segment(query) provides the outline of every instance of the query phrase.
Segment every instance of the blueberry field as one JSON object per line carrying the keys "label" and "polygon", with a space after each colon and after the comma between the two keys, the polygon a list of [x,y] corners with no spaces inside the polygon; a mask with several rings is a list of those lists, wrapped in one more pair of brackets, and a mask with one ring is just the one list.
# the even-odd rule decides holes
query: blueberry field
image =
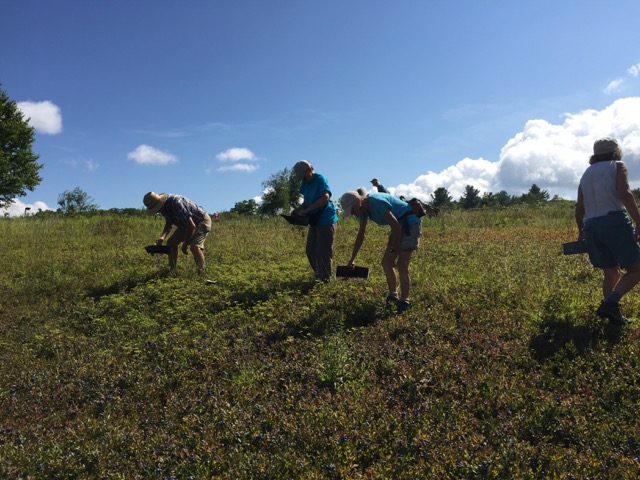
{"label": "blueberry field", "polygon": [[[399,315],[385,305],[386,285],[380,262],[388,230],[370,224],[357,264],[371,268],[370,278],[315,283],[304,254],[305,230],[277,218],[257,219],[224,216],[214,224],[206,245],[208,275],[218,283],[209,286],[198,276],[191,256],[180,255],[178,272],[168,270],[165,256],[146,254],[144,246],[153,243],[163,226],[162,219],[139,216],[47,217],[1,219],[0,292],[0,478],[41,479],[462,479],[632,479],[640,473],[640,322],[617,329],[594,314],[601,297],[601,276],[583,255],[562,256],[562,243],[576,238],[571,204],[550,204],[538,207],[441,212],[440,218],[424,219],[421,247],[412,260],[412,308]],[[339,221],[334,248],[335,265],[347,264],[358,225],[351,219]],[[624,314],[640,320],[640,291],[633,291],[622,300]]]}

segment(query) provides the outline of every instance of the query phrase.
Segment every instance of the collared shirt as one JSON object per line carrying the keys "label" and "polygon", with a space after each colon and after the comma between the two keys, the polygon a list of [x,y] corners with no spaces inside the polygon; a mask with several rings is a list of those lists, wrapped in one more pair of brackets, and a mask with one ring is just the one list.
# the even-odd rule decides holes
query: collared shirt
{"label": "collared shirt", "polygon": [[179,227],[185,227],[189,217],[192,217],[194,224],[200,224],[204,219],[206,213],[204,209],[191,201],[187,198],[180,195],[168,194],[167,199],[164,205],[164,211],[163,215],[175,225]]}

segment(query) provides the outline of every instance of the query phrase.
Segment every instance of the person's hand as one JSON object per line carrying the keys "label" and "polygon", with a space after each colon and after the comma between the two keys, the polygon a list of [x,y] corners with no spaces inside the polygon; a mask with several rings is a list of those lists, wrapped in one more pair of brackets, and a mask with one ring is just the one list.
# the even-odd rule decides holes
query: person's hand
{"label": "person's hand", "polygon": [[161,246],[163,243],[164,239],[161,237],[159,237],[156,241],[156,245]]}
{"label": "person's hand", "polygon": [[355,267],[355,262],[354,260],[350,260],[347,265],[349,267],[347,268],[354,269]]}
{"label": "person's hand", "polygon": [[188,243],[187,242],[183,242],[182,247],[182,252],[185,254],[187,254]]}
{"label": "person's hand", "polygon": [[308,209],[302,208],[298,211],[298,215],[300,216],[304,216],[308,213]]}

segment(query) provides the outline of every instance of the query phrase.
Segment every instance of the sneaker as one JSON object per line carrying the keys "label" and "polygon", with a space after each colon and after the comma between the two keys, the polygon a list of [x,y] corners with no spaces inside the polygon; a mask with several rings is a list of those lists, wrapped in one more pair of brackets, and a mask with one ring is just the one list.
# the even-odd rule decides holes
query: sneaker
{"label": "sneaker", "polygon": [[407,300],[397,300],[396,302],[397,312],[398,314],[402,313],[407,310],[410,306],[411,305],[409,301]]}
{"label": "sneaker", "polygon": [[389,293],[387,297],[386,298],[386,303],[390,305],[392,304],[396,304],[399,300],[398,294],[395,292],[393,293]]}
{"label": "sneaker", "polygon": [[612,323],[621,325],[627,323],[627,319],[623,317],[620,310],[619,305],[611,302],[603,301],[598,308],[596,312],[598,316],[609,319]]}

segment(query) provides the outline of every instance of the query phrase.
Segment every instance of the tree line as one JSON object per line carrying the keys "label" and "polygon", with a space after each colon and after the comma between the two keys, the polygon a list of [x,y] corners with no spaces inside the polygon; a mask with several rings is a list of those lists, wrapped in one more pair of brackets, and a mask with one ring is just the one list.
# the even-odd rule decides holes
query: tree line
{"label": "tree line", "polygon": [[[496,193],[488,192],[481,194],[479,190],[471,185],[467,185],[463,194],[459,199],[455,200],[446,188],[442,187],[436,189],[430,196],[429,200],[421,199],[436,209],[449,208],[470,209],[484,207],[506,207],[516,205],[535,205],[544,204],[550,201],[559,201],[564,200],[556,195],[552,199],[548,191],[542,189],[534,183],[528,192],[518,196],[511,195],[504,191]],[[299,184],[295,179],[292,171],[285,168],[262,183],[264,194],[260,203],[254,199],[244,200],[236,203],[230,212],[242,215],[272,216],[288,212],[298,206],[301,196],[299,192]],[[640,198],[640,188],[637,194]]]}

